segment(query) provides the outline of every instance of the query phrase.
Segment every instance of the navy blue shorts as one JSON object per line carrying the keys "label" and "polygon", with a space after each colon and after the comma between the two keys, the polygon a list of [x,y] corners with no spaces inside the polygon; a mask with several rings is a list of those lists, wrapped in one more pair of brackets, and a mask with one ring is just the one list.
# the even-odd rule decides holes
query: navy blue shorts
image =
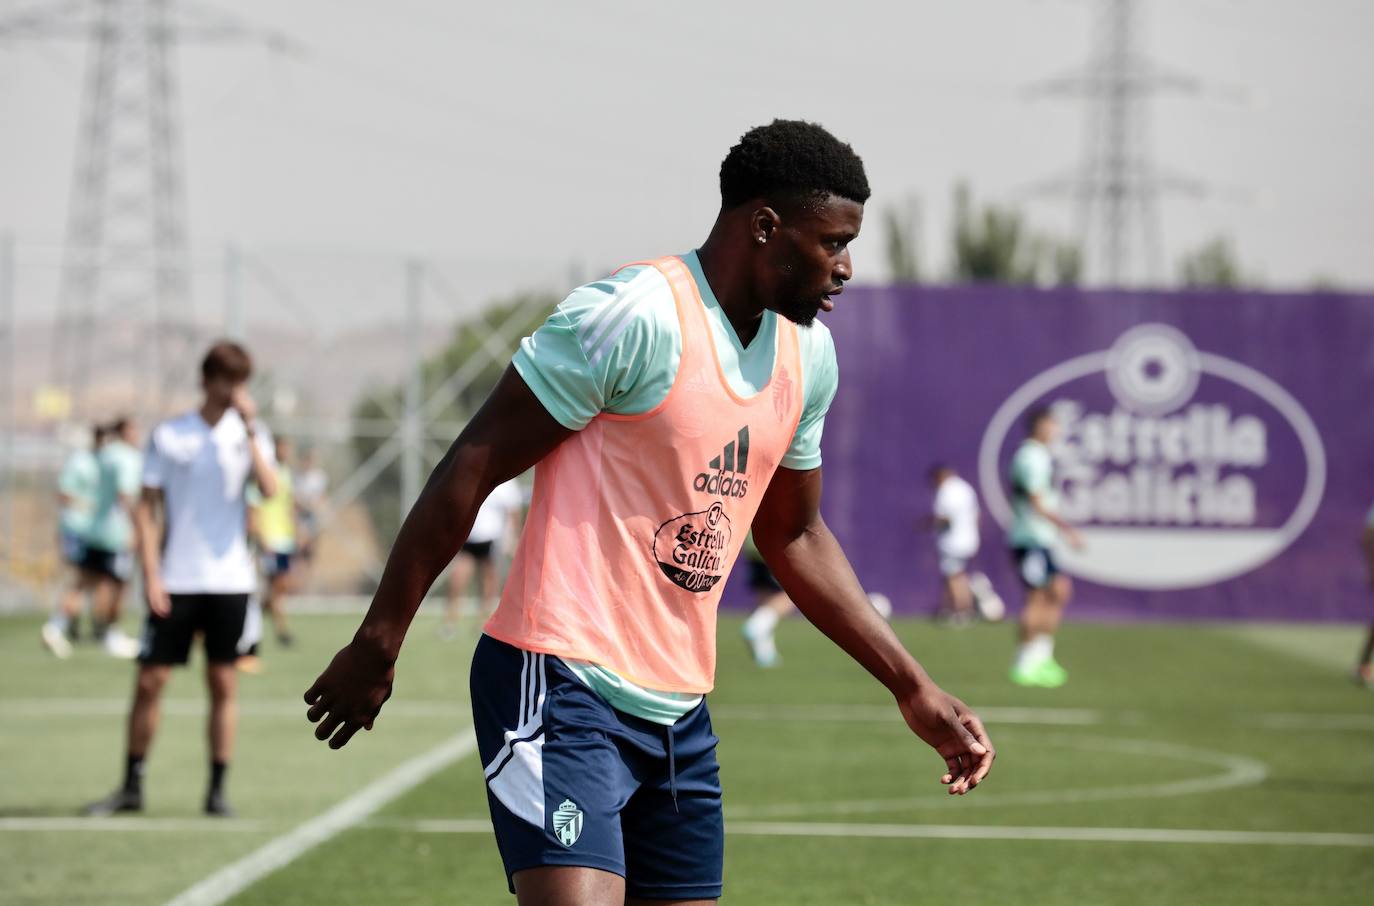
{"label": "navy blue shorts", "polygon": [[1051,552],[1044,547],[1018,547],[1012,549],[1012,557],[1023,585],[1029,589],[1039,589],[1047,587],[1060,570]]}
{"label": "navy blue shorts", "polygon": [[470,680],[475,729],[487,787],[490,811],[509,886],[515,872],[542,866],[578,866],[604,870],[625,877],[627,896],[660,899],[715,899],[721,895],[724,839],[722,803],[715,749],[717,743],[704,702],[669,728],[615,710],[581,681],[555,656],[526,652],[483,635],[474,652]]}
{"label": "navy blue shorts", "polygon": [[264,573],[269,579],[290,573],[293,556],[292,552],[263,551],[261,555],[261,565]]}

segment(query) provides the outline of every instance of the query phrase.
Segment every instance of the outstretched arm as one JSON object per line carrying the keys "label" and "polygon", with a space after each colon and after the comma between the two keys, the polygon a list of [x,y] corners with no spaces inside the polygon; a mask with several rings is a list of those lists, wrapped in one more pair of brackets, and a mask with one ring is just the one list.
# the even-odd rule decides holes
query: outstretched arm
{"label": "outstretched arm", "polygon": [[1081,536],[1074,526],[1057,513],[1045,505],[1040,494],[1036,493],[1027,494],[1030,507],[1039,515],[1056,526],[1073,547],[1082,548],[1083,544]]}
{"label": "outstretched arm", "polygon": [[496,388],[437,465],[400,529],[370,608],[350,644],[342,649],[305,695],[310,721],[319,723],[314,734],[337,750],[361,728],[369,729],[391,690],[395,664],[404,638],[425,593],[465,542],[479,507],[494,487],[532,467],[574,432],[555,421],[513,368],[508,367]]}
{"label": "outstretched arm", "polygon": [[905,650],[889,625],[870,604],[845,555],[820,515],[821,470],[797,471],[779,467],[767,489],[753,525],[755,543],[795,606],[815,625],[891,691],[910,728],[945,759],[948,771],[942,778],[952,794],[965,794],[985,778],[996,754],[979,719],[968,707],[936,686],[918,662]]}

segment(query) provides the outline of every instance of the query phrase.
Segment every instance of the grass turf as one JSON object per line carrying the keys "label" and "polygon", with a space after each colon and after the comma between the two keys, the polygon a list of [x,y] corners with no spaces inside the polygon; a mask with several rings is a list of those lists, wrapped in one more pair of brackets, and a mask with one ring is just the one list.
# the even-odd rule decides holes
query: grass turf
{"label": "grass turf", "polygon": [[[922,622],[901,621],[897,629],[942,683],[988,713],[1000,756],[992,779],[969,798],[949,799],[937,785],[937,759],[907,732],[883,691],[801,620],[779,630],[785,662],[777,671],[755,671],[737,640],[738,622],[723,621],[718,688],[711,698],[727,805],[726,902],[907,904],[953,898],[970,903],[1115,904],[1364,902],[1374,882],[1374,847],[1355,846],[874,837],[908,828],[967,827],[1014,837],[1006,828],[1116,828],[1374,834],[1374,696],[1353,687],[1342,674],[1360,634],[1348,628],[1069,625],[1059,647],[1071,682],[1061,690],[1023,690],[1006,681],[1010,631],[1003,626],[941,632]],[[418,623],[398,670],[398,691],[375,730],[336,754],[312,740],[298,695],[354,627],[356,616],[314,616],[299,619],[299,648],[269,651],[265,676],[243,678],[244,717],[229,792],[242,817],[226,824],[196,817],[204,780],[203,687],[196,667],[177,675],[149,771],[147,823],[185,819],[167,830],[40,829],[111,788],[120,767],[123,713],[132,670],[87,649],[61,664],[38,649],[36,618],[1,618],[0,757],[6,780],[0,787],[0,887],[7,903],[157,903],[323,811],[404,760],[451,736],[465,725],[467,641],[441,642],[427,616]],[[470,755],[236,897],[234,904],[511,904],[486,821],[479,766]],[[828,836],[778,836],[781,821],[795,831]]]}

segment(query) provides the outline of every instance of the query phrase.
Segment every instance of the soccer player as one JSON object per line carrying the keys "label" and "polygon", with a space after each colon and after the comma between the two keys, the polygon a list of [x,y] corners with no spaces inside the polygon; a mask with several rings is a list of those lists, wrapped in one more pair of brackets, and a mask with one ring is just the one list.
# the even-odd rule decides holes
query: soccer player
{"label": "soccer player", "polygon": [[945,759],[943,781],[952,793],[965,794],[987,775],[994,753],[979,719],[961,702],[937,687],[872,606],[820,514],[819,435],[836,382],[833,344],[816,314],[830,311],[851,270],[849,245],[858,235],[869,189],[861,161],[849,147],[815,124],[782,120],[748,131],[721,166],[722,205],[710,235],[698,251],[634,266],[573,292],[522,346],[490,397],[451,447],[405,520],[364,623],[305,694],[316,736],[337,749],[374,722],[391,689],[402,640],[425,592],[463,543],[482,500],[498,484],[538,464],[530,511],[500,603],[477,645],[471,671],[472,705],[493,824],[511,888],[521,904],[710,903],[720,895],[724,827],[714,737],[704,697],[714,682],[716,603],[751,523],[759,549],[800,611],[890,689],[907,724]]}
{"label": "soccer player", "polygon": [[85,535],[89,528],[99,484],[99,469],[96,456],[106,437],[107,428],[103,423],[94,426],[91,449],[75,449],[64,463],[58,482],[59,524],[59,547],[61,558],[69,566],[70,580],[53,613],[41,630],[41,641],[55,656],[66,659],[71,653],[71,639],[75,634],[83,600],[90,594],[94,580],[80,567],[85,551]]}
{"label": "soccer player", "polygon": [[947,465],[937,464],[930,469],[928,476],[935,493],[932,507],[931,524],[936,533],[936,544],[942,581],[939,618],[955,625],[969,625],[975,614],[975,602],[967,566],[979,550],[980,543],[978,498],[972,486]]}
{"label": "soccer player", "polygon": [[475,575],[478,583],[479,611],[482,619],[486,619],[497,606],[498,565],[496,557],[500,547],[518,528],[518,519],[525,500],[518,483],[512,480],[498,485],[481,505],[465,542],[453,562],[450,578],[446,608],[441,634],[447,638],[456,637],[462,596],[470,589]]}
{"label": "soccer player", "polygon": [[317,449],[309,448],[304,453],[300,476],[294,487],[299,529],[298,548],[300,559],[308,566],[313,559],[319,532],[319,528],[327,503],[328,476],[320,463]]}
{"label": "soccer player", "polygon": [[1009,470],[1014,518],[1008,537],[1014,562],[1026,592],[1025,605],[1020,618],[1020,642],[1010,674],[1012,681],[1022,686],[1059,687],[1067,681],[1067,672],[1054,658],[1054,638],[1073,589],[1069,577],[1059,571],[1053,552],[1061,534],[1074,548],[1083,546],[1076,529],[1057,513],[1058,496],[1054,486],[1051,446],[1057,436],[1058,423],[1050,407],[1038,407],[1030,412],[1026,421],[1028,435],[1014,454]]}
{"label": "soccer player", "polygon": [[758,550],[751,533],[746,539],[744,548],[749,570],[749,585],[755,596],[755,607],[742,626],[742,633],[757,667],[770,668],[780,665],[781,659],[776,645],[775,630],[780,620],[794,610],[794,606]]}
{"label": "soccer player", "polygon": [[[246,539],[245,488],[251,480],[267,498],[277,491],[271,439],[256,420],[256,406],[245,386],[253,368],[248,352],[236,343],[222,342],[212,346],[201,363],[203,400],[199,408],[159,424],[148,438],[135,525],[149,611],[143,637],[128,727],[124,780],[116,793],[87,807],[86,814],[99,815],[142,810],[144,763],[158,725],[162,693],[174,666],[186,664],[194,636],[203,636],[210,703],[209,721],[210,775],[203,811],[216,817],[233,814],[224,796],[224,779],[233,750],[237,717],[235,660],[256,575]],[[165,542],[160,543],[154,513],[159,506],[165,515]]]}
{"label": "soccer player", "polygon": [[[1357,683],[1366,687],[1374,687],[1374,623],[1372,623],[1361,651],[1354,672],[1354,678]],[[1374,588],[1374,508],[1370,509],[1361,538],[1361,546],[1365,559],[1370,585]]]}
{"label": "soccer player", "polygon": [[267,582],[265,606],[271,619],[278,644],[289,648],[293,643],[285,611],[286,598],[290,590],[293,558],[297,549],[297,528],[292,467],[293,447],[287,438],[278,437],[275,442],[276,476],[276,492],[270,496],[261,495],[256,486],[249,486],[247,494],[251,533],[257,545],[263,573]]}
{"label": "soccer player", "polygon": [[94,614],[97,625],[97,637],[111,656],[131,658],[138,653],[138,644],[124,633],[119,625],[125,589],[132,571],[133,515],[139,497],[142,459],[137,447],[138,440],[136,426],[130,418],[119,418],[110,425],[106,441],[97,453],[98,487],[95,506],[86,536],[82,567],[91,582]]}

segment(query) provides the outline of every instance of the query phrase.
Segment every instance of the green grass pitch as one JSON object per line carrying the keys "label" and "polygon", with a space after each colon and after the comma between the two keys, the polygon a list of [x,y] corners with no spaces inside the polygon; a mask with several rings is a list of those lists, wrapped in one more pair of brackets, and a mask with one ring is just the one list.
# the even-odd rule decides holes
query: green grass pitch
{"label": "green grass pitch", "polygon": [[[1062,690],[1022,690],[1006,681],[1012,629],[1001,625],[949,632],[912,619],[896,628],[938,680],[984,712],[1000,756],[990,781],[966,799],[950,799],[938,785],[939,763],[905,728],[885,692],[800,619],[780,629],[783,666],[766,672],[753,669],[738,638],[738,619],[723,619],[718,687],[711,697],[727,806],[726,902],[749,904],[1244,904],[1368,903],[1374,891],[1374,693],[1356,689],[1346,674],[1360,635],[1356,628],[1072,624],[1065,628],[1058,651],[1072,678]],[[0,899],[9,904],[161,904],[353,798],[404,763],[466,732],[466,663],[473,638],[442,642],[428,613],[416,625],[398,670],[398,688],[374,732],[333,753],[311,738],[299,694],[356,625],[356,616],[301,616],[295,650],[266,649],[267,673],[244,678],[240,745],[228,786],[240,818],[220,823],[198,817],[205,772],[203,685],[197,664],[175,676],[147,779],[147,814],[117,822],[76,819],[78,807],[112,788],[121,767],[124,713],[133,669],[84,647],[66,663],[39,649],[37,617],[0,618],[0,853]],[[511,903],[486,819],[479,764],[469,753],[237,893],[234,906]]]}

